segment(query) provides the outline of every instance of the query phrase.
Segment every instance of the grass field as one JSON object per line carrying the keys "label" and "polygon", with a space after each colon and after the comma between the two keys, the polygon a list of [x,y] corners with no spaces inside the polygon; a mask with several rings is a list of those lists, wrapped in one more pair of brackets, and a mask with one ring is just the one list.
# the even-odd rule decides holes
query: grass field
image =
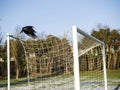
{"label": "grass field", "polygon": [[[30,80],[30,84],[28,87],[27,78],[23,77],[25,78],[20,78],[19,80],[11,79],[11,90],[74,90],[74,77],[71,75],[65,75],[67,76],[61,75],[59,75],[54,77],[38,78],[31,78]],[[116,87],[117,87],[118,84],[120,84],[120,70],[107,70],[108,86],[108,90],[112,90]],[[102,86],[97,86],[97,83],[94,83],[94,79],[93,80],[92,83],[89,83],[89,79],[85,79],[87,80],[83,81],[88,83],[82,83],[81,81],[82,88],[84,88],[84,90],[104,90]],[[8,90],[6,89],[7,87],[7,80],[0,80],[0,90]],[[89,74],[87,76],[92,74],[92,72],[89,72]],[[102,82],[101,80],[100,84]],[[91,86],[92,84],[92,88]]]}
{"label": "grass field", "polygon": [[[107,76],[109,89],[107,90],[114,90],[114,88],[118,86],[119,83],[120,85],[120,69],[118,70],[107,70]],[[120,90],[120,88],[118,89]]]}
{"label": "grass field", "polygon": [[108,79],[120,79],[120,69],[118,70],[107,70],[107,75]]}

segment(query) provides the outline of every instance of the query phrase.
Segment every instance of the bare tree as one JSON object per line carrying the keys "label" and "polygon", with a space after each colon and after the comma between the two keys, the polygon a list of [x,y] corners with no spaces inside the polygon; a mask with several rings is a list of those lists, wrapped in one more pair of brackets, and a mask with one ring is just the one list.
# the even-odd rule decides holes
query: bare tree
{"label": "bare tree", "polygon": [[[1,30],[1,25],[0,27],[0,45],[2,42],[3,36]],[[0,20],[1,22],[1,18]]]}
{"label": "bare tree", "polygon": [[2,37],[2,32],[0,32],[0,43],[2,43],[3,35]]}
{"label": "bare tree", "polygon": [[2,42],[3,36],[1,30],[1,26],[0,28],[0,45]]}
{"label": "bare tree", "polygon": [[24,34],[20,34],[20,33],[22,29],[20,26],[16,26],[15,31],[14,33],[15,37],[22,39],[25,39],[25,35]]}

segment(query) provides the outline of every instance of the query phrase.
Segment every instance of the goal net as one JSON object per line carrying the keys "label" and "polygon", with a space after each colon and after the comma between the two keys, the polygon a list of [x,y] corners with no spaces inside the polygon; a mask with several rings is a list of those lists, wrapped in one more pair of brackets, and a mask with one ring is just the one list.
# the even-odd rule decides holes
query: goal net
{"label": "goal net", "polygon": [[[73,26],[73,32],[70,34],[73,36],[73,40],[70,35],[70,37],[60,37],[52,35],[49,35],[44,38],[39,38],[35,40],[31,39],[26,39],[28,40],[22,41],[15,37],[11,36],[10,45],[10,59],[12,58],[13,65],[12,72],[15,74],[15,75],[12,75],[17,78],[27,76],[27,79],[21,78],[22,79],[14,82],[16,83],[12,82],[12,85],[11,90],[63,90],[103,90],[107,90],[106,74],[105,61],[104,43],[78,29],[77,27]],[[27,82],[27,87],[26,85]]]}
{"label": "goal net", "polygon": [[75,26],[73,26],[73,44],[74,62],[75,79],[76,88],[78,87],[77,84],[78,83],[80,84],[80,88],[77,90],[107,90],[107,86],[106,73],[105,56],[105,50],[104,43],[94,37],[91,36],[87,34]]}
{"label": "goal net", "polygon": [[71,47],[69,41],[65,38],[60,38],[52,35],[48,35],[47,37],[43,39],[31,40],[27,40],[24,44],[26,51],[26,53],[28,61],[28,65],[29,77],[28,76],[29,81],[29,83],[28,81],[30,87],[33,86],[34,86],[35,89],[42,90],[72,90],[74,89],[74,85],[73,68],[73,59]]}
{"label": "goal net", "polygon": [[[15,75],[12,75],[18,79],[17,81],[12,81],[12,77],[11,80],[9,87],[12,89],[10,90],[74,90],[74,80],[73,63],[72,46],[70,42],[67,38],[63,37],[53,36],[55,35],[49,35],[44,38],[39,38],[35,40],[33,39],[28,39],[24,41],[18,38],[11,35],[8,36],[11,37],[9,41],[10,41],[10,57],[14,63],[14,66],[12,65],[14,68],[10,69],[10,72],[7,74],[10,75],[9,73],[15,73]],[[27,79],[24,79],[25,75],[27,76]],[[23,79],[22,77],[23,75]],[[9,76],[8,78],[10,78]],[[27,84],[29,85],[26,85]]]}

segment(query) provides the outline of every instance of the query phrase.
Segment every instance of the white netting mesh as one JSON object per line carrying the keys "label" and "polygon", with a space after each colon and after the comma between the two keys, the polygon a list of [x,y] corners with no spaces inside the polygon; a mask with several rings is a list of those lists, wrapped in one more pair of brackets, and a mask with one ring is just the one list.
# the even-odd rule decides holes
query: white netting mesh
{"label": "white netting mesh", "polygon": [[[22,87],[20,86],[14,87],[12,88],[13,90],[17,88],[18,90],[22,88],[23,89],[25,90],[27,89],[34,90],[32,89],[41,90],[74,90],[74,83],[73,60],[73,51],[72,42],[71,38],[67,39],[68,38],[61,38],[56,36],[50,35],[49,35],[45,38],[41,38],[34,40],[29,39],[25,41],[21,41],[21,44],[23,47],[24,53],[26,55],[21,55],[26,57],[26,66],[28,74],[28,84],[27,88],[24,83]],[[78,33],[78,51],[79,55],[80,83],[80,87],[82,90],[86,90],[102,88],[102,90],[104,86],[103,69],[102,52],[101,48],[102,49],[100,44]],[[17,45],[17,46],[12,48],[17,48],[18,44]],[[20,50],[21,49],[17,50],[20,51]],[[27,80],[25,80],[26,81],[27,83]]]}
{"label": "white netting mesh", "polygon": [[28,61],[29,79],[30,83],[28,84],[32,85],[36,84],[35,85],[38,89],[45,90],[57,90],[55,89],[64,90],[70,90],[74,89],[74,85],[73,70],[73,58],[71,46],[66,38],[59,38],[55,36],[50,35],[46,37],[46,39],[28,40],[25,42],[24,43],[25,48],[27,53]]}
{"label": "white netting mesh", "polygon": [[[27,78],[21,78],[17,81],[11,83],[11,90],[38,90],[74,90],[74,75],[73,62],[74,64],[73,55],[73,45],[71,37],[72,37],[72,33],[67,33],[71,35],[68,35],[66,39],[66,37],[61,37],[50,35],[46,36],[45,38],[41,38],[34,40],[29,39],[24,41],[15,40],[11,39],[10,41],[11,47],[11,58],[13,58],[14,59],[13,64],[13,69],[12,73],[16,73],[16,71],[14,71],[14,68],[18,69],[21,76],[26,73]],[[79,60],[80,80],[80,88],[83,90],[101,90],[99,89],[103,90],[104,88],[103,62],[102,49],[101,44],[97,43],[97,42],[90,39],[79,33],[78,34],[78,48]]]}
{"label": "white netting mesh", "polygon": [[[29,39],[23,41],[12,35],[8,36],[10,37],[10,72],[11,78],[10,76],[11,81],[10,82],[11,90],[74,90],[74,75],[73,62],[74,64],[73,55],[73,46],[72,33],[67,32],[67,34],[64,34],[64,37],[60,37],[51,35],[49,35],[43,38],[35,39],[37,40]],[[90,39],[84,35],[80,33],[77,34],[78,44],[78,49],[80,77],[80,89],[83,90],[104,90],[105,88],[104,80],[103,61],[102,49],[102,45],[93,40]],[[6,90],[7,88],[7,54],[6,52],[7,48],[7,44],[6,41],[4,45],[0,45],[0,90]],[[112,90],[119,87],[120,80],[117,77],[119,70],[108,70],[108,90]],[[111,76],[112,73],[117,73],[113,76]]]}
{"label": "white netting mesh", "polygon": [[78,46],[79,58],[80,74],[80,78],[81,90],[103,90],[104,88],[104,79],[103,64],[102,48],[102,45],[93,40],[89,39],[89,38],[84,36],[79,33],[77,34],[78,36],[77,35],[78,39]]}
{"label": "white netting mesh", "polygon": [[[37,85],[37,88],[48,90],[46,89],[54,90],[52,89],[66,90],[74,89],[73,66],[73,53],[72,46],[66,38],[60,38],[50,35],[46,37],[46,39],[31,40],[27,40],[24,44],[26,49],[28,60],[28,64],[30,79],[30,85]],[[102,49],[101,44],[97,43],[97,42],[90,39],[78,33],[78,47],[79,57],[80,81],[81,89],[84,90],[100,88],[104,88],[104,83],[103,66]]]}

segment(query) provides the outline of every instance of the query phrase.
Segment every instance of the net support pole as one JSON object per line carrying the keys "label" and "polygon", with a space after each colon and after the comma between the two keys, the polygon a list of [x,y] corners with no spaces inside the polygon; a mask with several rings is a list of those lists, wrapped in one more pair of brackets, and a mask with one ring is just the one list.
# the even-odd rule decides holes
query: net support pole
{"label": "net support pole", "polygon": [[105,90],[109,90],[107,88],[107,75],[106,71],[107,73],[106,66],[106,59],[105,48],[105,44],[102,44],[102,51],[103,59],[103,63],[104,75],[104,80],[105,86]]}
{"label": "net support pole", "polygon": [[73,39],[73,51],[74,65],[74,82],[75,90],[80,90],[80,76],[79,73],[80,75],[79,70],[79,62],[78,49],[77,35],[77,27],[75,26],[72,27]]}
{"label": "net support pole", "polygon": [[10,40],[9,33],[7,33],[7,79],[8,89],[6,90],[10,90]]}

